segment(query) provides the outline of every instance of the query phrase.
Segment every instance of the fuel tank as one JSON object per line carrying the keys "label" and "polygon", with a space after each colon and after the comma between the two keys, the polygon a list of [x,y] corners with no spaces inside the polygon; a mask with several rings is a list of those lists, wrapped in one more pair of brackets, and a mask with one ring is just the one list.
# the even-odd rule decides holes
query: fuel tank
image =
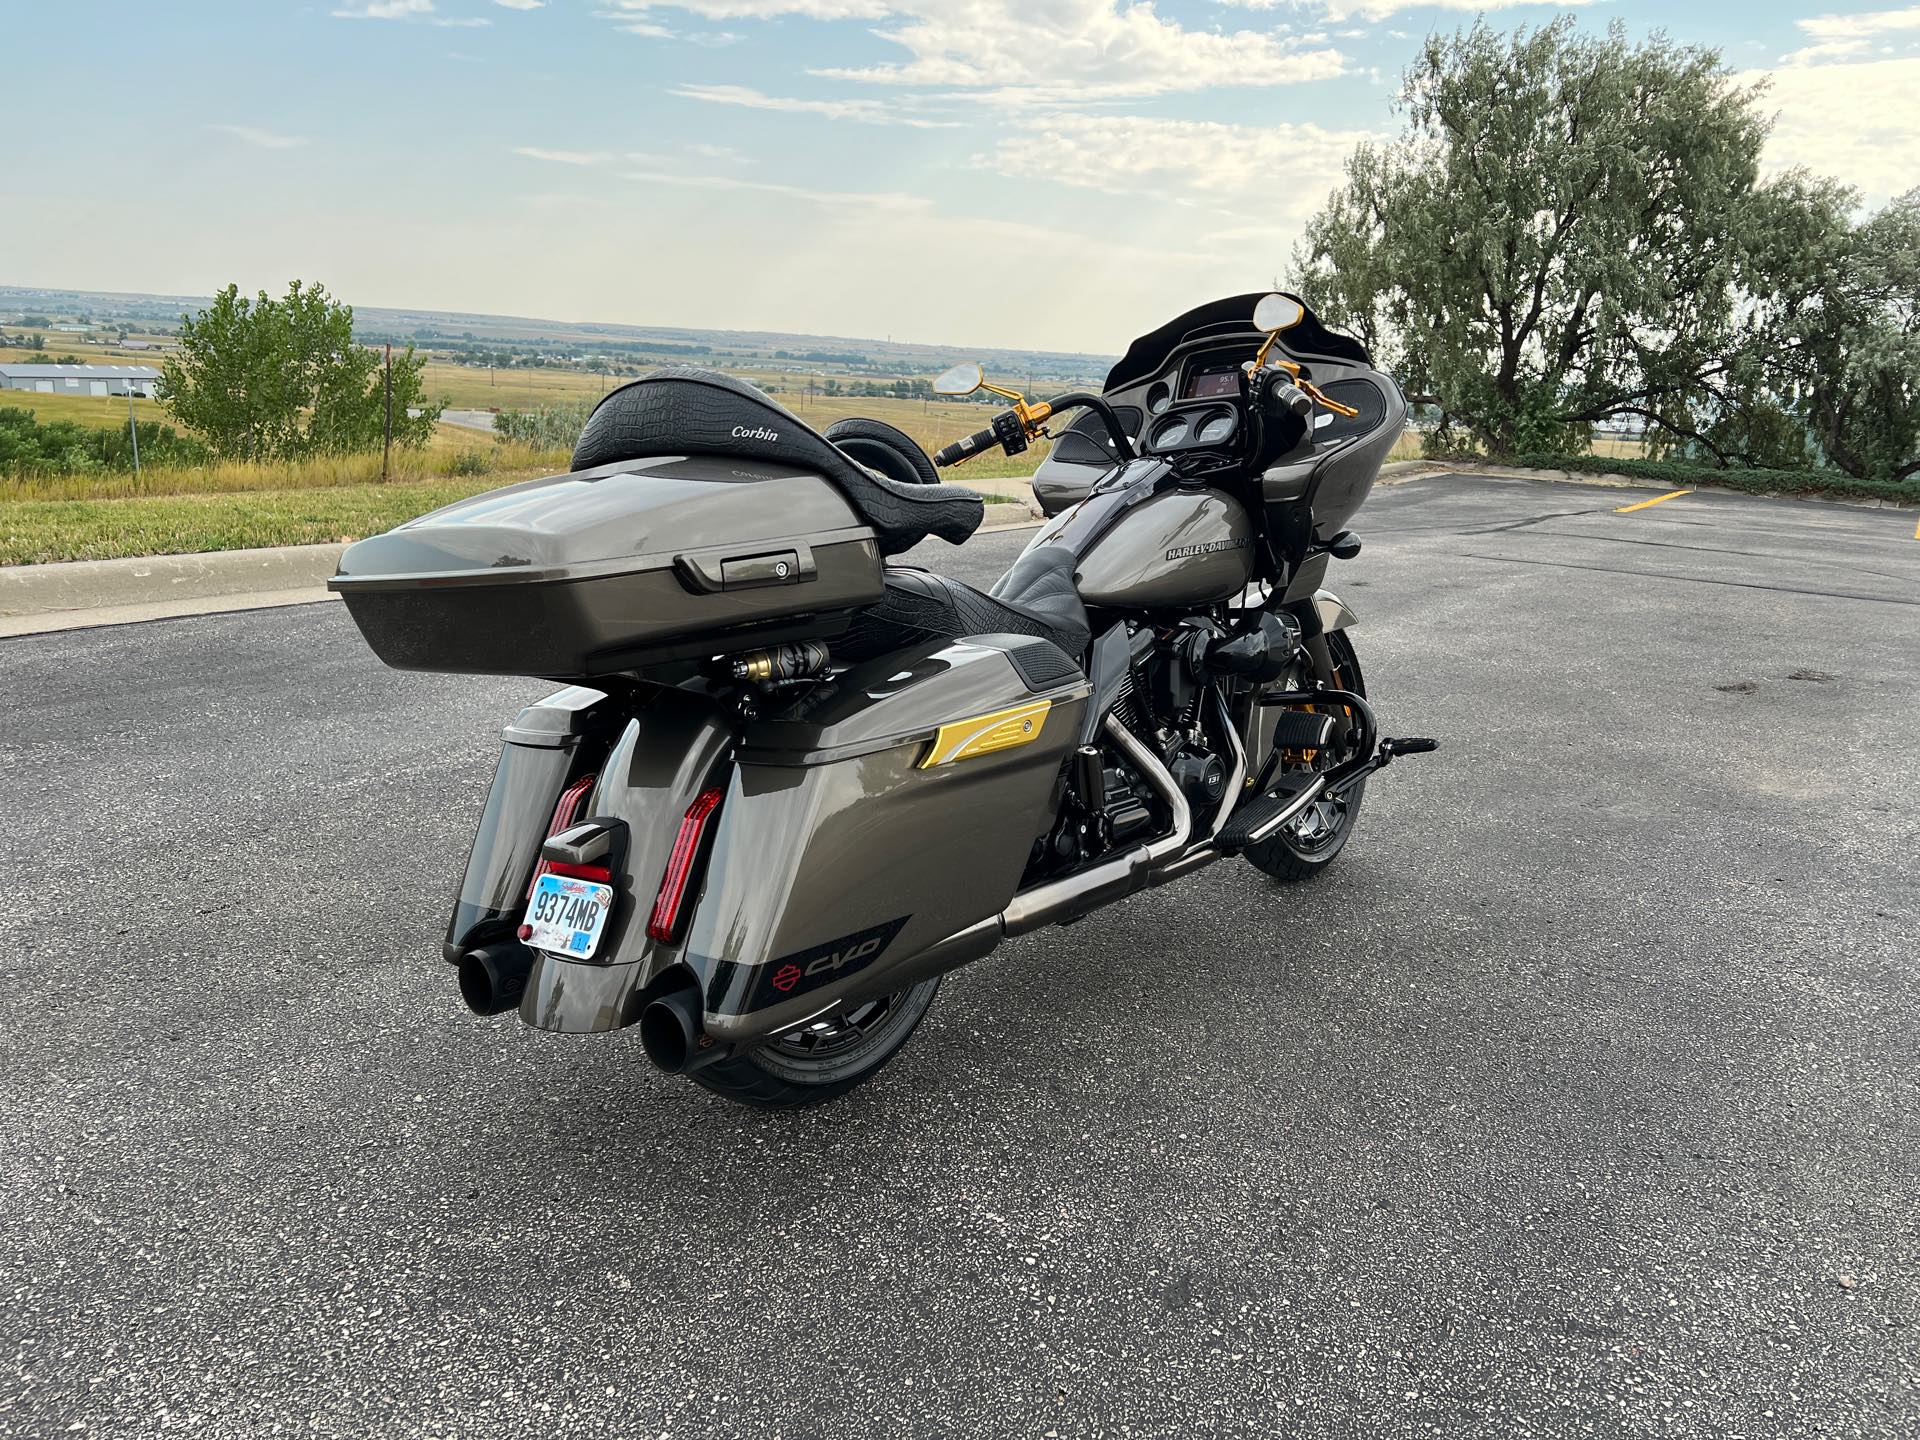
{"label": "fuel tank", "polygon": [[1254,574],[1253,530],[1249,515],[1238,501],[1217,491],[1197,488],[1168,490],[1131,506],[1080,552],[1077,574],[1079,593],[1088,605],[1113,608],[1157,609],[1203,604],[1238,596]]}

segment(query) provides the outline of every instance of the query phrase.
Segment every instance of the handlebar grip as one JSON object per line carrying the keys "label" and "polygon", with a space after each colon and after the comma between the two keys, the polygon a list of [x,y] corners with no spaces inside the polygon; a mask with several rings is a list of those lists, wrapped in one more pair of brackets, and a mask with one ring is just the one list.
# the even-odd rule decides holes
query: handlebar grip
{"label": "handlebar grip", "polygon": [[944,447],[932,456],[934,466],[943,468],[970,458],[991,444],[998,443],[999,437],[994,426],[989,427]]}
{"label": "handlebar grip", "polygon": [[1267,387],[1265,392],[1269,401],[1298,416],[1305,417],[1313,410],[1314,402],[1311,396],[1297,384],[1283,374],[1276,377]]}

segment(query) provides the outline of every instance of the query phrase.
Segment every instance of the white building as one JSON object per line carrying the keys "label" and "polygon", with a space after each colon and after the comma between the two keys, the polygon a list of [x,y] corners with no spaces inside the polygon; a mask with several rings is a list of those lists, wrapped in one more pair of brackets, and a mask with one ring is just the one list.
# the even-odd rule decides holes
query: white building
{"label": "white building", "polygon": [[0,364],[0,391],[23,391],[41,394],[77,395],[101,397],[135,395],[151,399],[160,376],[158,369],[145,366],[107,366],[60,364]]}

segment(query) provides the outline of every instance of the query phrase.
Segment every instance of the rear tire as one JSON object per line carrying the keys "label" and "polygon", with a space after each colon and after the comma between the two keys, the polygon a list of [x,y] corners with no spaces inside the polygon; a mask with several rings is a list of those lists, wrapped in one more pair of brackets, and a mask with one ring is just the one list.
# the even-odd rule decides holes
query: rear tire
{"label": "rear tire", "polygon": [[[1267,840],[1256,843],[1243,852],[1246,858],[1265,874],[1282,883],[1298,883],[1312,879],[1326,869],[1341,853],[1355,826],[1364,799],[1365,781],[1350,790],[1343,801],[1320,801]],[[1364,697],[1367,693],[1354,648],[1343,632],[1330,632],[1327,637],[1336,684]]]}
{"label": "rear tire", "polygon": [[826,1104],[871,1079],[903,1048],[938,993],[938,976],[902,992],[827,1013],[805,1026],[692,1072],[690,1078],[720,1096],[763,1110],[786,1110]]}

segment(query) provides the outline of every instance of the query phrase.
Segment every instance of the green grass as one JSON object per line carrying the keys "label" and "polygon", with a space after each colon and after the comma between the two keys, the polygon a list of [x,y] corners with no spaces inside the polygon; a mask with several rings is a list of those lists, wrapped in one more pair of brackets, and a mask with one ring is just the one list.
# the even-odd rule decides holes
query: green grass
{"label": "green grass", "polygon": [[0,503],[0,564],[11,565],[347,541],[383,531],[405,520],[503,483],[499,476],[474,479],[278,491],[102,500],[61,500]]}

